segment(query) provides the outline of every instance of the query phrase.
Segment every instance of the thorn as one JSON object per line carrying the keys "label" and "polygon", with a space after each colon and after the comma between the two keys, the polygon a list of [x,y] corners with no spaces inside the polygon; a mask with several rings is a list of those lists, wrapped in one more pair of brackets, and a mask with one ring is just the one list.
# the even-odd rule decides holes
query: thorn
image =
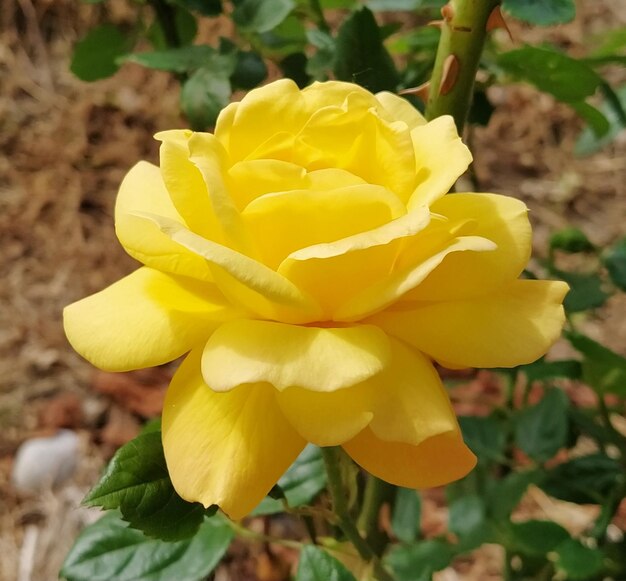
{"label": "thorn", "polygon": [[416,87],[404,89],[399,92],[400,95],[413,95],[419,98],[425,103],[428,101],[430,88],[430,80]]}
{"label": "thorn", "polygon": [[443,69],[442,79],[439,91],[439,95],[445,95],[449,93],[454,86],[458,77],[460,67],[458,58],[450,53],[444,62]]}
{"label": "thorn", "polygon": [[487,22],[486,29],[488,33],[495,29],[501,28],[506,30],[511,41],[514,41],[510,30],[503,16],[501,11],[500,6],[496,6],[492,11],[489,16]]}
{"label": "thorn", "polygon": [[444,21],[442,20],[435,20],[427,23],[427,27],[428,26],[439,28],[442,28],[444,24]]}
{"label": "thorn", "polygon": [[453,6],[449,3],[448,3],[441,8],[441,12],[442,16],[446,22],[448,22],[452,20],[455,14]]}

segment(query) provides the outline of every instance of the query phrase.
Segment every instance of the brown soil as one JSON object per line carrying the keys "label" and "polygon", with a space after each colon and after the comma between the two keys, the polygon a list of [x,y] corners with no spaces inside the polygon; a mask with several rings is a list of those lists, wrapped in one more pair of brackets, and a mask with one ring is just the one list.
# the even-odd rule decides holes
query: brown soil
{"label": "brown soil", "polygon": [[[70,50],[77,39],[102,18],[104,7],[67,0],[3,0],[0,9],[0,553],[0,581],[49,581],[56,578],[58,569],[78,530],[95,515],[77,506],[113,449],[137,433],[141,419],[155,414],[168,370],[157,372],[155,376],[133,375],[121,380],[99,375],[70,349],[63,335],[60,316],[63,306],[111,283],[135,267],[114,238],[112,210],[117,188],[126,171],[140,158],[157,162],[157,146],[151,135],[162,129],[185,126],[178,113],[178,87],[169,75],[126,65],[112,79],[86,85],[69,73]],[[626,135],[591,158],[575,159],[571,151],[581,123],[569,109],[527,87],[494,88],[490,96],[498,107],[487,129],[476,130],[472,137],[480,188],[523,198],[532,209],[537,253],[545,253],[549,232],[571,223],[582,228],[596,245],[605,245],[624,235],[626,212]],[[82,438],[83,458],[75,478],[61,490],[30,498],[18,498],[8,482],[13,456],[20,442],[32,435],[51,432],[61,426],[75,428]],[[626,24],[626,5],[612,0],[580,0],[578,20],[571,25],[539,30],[513,25],[514,44],[552,40],[574,52],[582,50],[592,36]],[[622,294],[586,321],[591,333],[626,355],[625,299]],[[498,579],[499,551],[489,547],[478,557],[439,574],[438,581],[462,579]],[[228,570],[252,570],[239,576],[224,569],[218,576],[221,580],[270,578],[266,553],[240,550],[257,565]],[[123,0],[107,2],[108,18],[121,23],[133,21],[134,13]],[[432,519],[446,518],[441,503],[432,501]],[[609,72],[614,82],[625,82],[626,72],[615,69]],[[202,33],[207,38],[216,33],[210,26]]]}

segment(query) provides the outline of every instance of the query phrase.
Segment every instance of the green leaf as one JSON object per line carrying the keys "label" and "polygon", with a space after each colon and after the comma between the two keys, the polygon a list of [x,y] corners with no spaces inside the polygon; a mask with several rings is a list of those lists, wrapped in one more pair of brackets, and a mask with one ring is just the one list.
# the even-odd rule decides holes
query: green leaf
{"label": "green leaf", "polygon": [[509,531],[511,535],[511,545],[508,549],[530,556],[542,556],[553,550],[564,541],[570,538],[569,533],[561,526],[551,521],[531,520],[526,522],[514,523],[510,523],[509,527]]}
{"label": "green leaf", "polygon": [[174,49],[130,54],[123,59],[124,62],[132,62],[150,68],[178,73],[188,73],[202,68],[211,69],[217,73],[228,76],[234,71],[236,61],[235,56],[231,54],[225,55],[220,53],[212,47],[205,45],[194,45]]}
{"label": "green leaf", "polygon": [[160,431],[149,431],[132,440],[117,451],[99,482],[89,493],[83,502],[89,506],[97,506],[107,509],[119,508],[123,517],[133,527],[142,531],[147,535],[165,540],[177,540],[194,535],[202,523],[206,512],[202,504],[185,502],[175,491],[169,477],[162,448]]}
{"label": "green leaf", "polygon": [[623,357],[583,334],[569,331],[564,334],[575,349],[582,353],[585,357],[582,364],[583,381],[599,393],[614,393],[626,398],[626,358]]}
{"label": "green leaf", "polygon": [[540,90],[553,95],[558,100],[567,103],[577,103],[594,94],[597,89],[604,83],[603,79],[587,64],[549,48],[526,46],[524,48],[507,52],[498,56],[497,62],[500,67],[516,78],[533,84]]}
{"label": "green leaf", "polygon": [[398,581],[430,581],[433,573],[446,567],[450,564],[455,555],[455,550],[452,545],[442,540],[434,539],[392,549],[386,557],[386,562],[391,566]]}
{"label": "green leaf", "polygon": [[177,2],[189,10],[198,12],[206,16],[216,16],[222,13],[222,4],[221,0],[177,0]]}
{"label": "green leaf", "polygon": [[352,574],[343,564],[323,550],[318,547],[311,545],[307,545],[302,549],[295,581],[357,581]]}
{"label": "green leaf", "polygon": [[569,405],[569,401],[565,393],[558,389],[550,389],[538,404],[520,411],[515,420],[515,440],[517,445],[529,456],[538,462],[544,462],[554,456],[558,450],[565,445],[568,431],[568,417],[567,412]]}
{"label": "green leaf", "polygon": [[560,250],[567,253],[594,252],[595,248],[584,233],[579,228],[573,227],[568,227],[556,232],[551,235],[549,245],[551,250]]}
{"label": "green leaf", "polygon": [[217,565],[226,551],[233,537],[232,529],[223,518],[217,516],[205,521],[192,538],[176,542],[166,542],[148,538],[139,531],[128,527],[116,511],[112,511],[82,531],[64,562],[60,575],[68,581],[161,581],[173,579],[177,581],[198,581],[206,577]]}
{"label": "green leaf", "polygon": [[539,482],[540,474],[538,470],[527,470],[519,472],[513,472],[509,474],[503,479],[495,482],[490,495],[491,501],[487,506],[489,516],[497,522],[508,520],[512,512],[516,508],[526,491],[529,485]]}
{"label": "green leaf", "polygon": [[350,15],[344,22],[339,29],[336,41],[336,55],[334,72],[337,79],[356,83],[375,93],[384,90],[395,90],[399,82],[399,77],[392,59],[384,46],[378,25],[371,11],[364,7]]}
{"label": "green leaf", "polygon": [[603,290],[603,281],[597,273],[582,273],[563,271],[552,267],[551,270],[555,276],[568,283],[570,287],[569,291],[564,300],[564,306],[566,311],[570,313],[579,312],[600,307],[606,302],[610,295]]}
{"label": "green leaf", "polygon": [[576,360],[567,360],[547,361],[543,359],[539,359],[533,363],[521,366],[519,369],[526,375],[528,382],[541,381],[545,381],[559,378],[580,379],[582,375],[582,369],[581,362]]}
{"label": "green leaf", "polygon": [[[326,474],[323,459],[319,448],[309,444],[277,483],[283,492],[290,507],[296,507],[310,502],[326,486]],[[259,515],[274,514],[283,510],[283,505],[280,500],[265,498],[252,514]]]}
{"label": "green leaf", "polygon": [[[625,125],[619,112],[614,105],[610,101],[605,99],[599,109],[601,113],[605,118],[608,124],[608,129],[604,134],[599,136],[591,127],[586,128],[580,133],[575,146],[575,151],[576,155],[583,156],[589,155],[598,151],[611,142],[624,130]],[[615,91],[616,96],[623,109],[626,108],[626,85],[623,85]]]}
{"label": "green leaf", "polygon": [[183,84],[181,92],[181,109],[189,121],[192,128],[197,131],[205,130],[214,125],[220,112],[228,103],[232,92],[229,78],[230,72],[217,71],[213,67],[209,68],[200,68]]}
{"label": "green leaf", "polygon": [[284,57],[291,54],[301,52],[305,50],[307,44],[306,31],[302,22],[295,15],[290,15],[274,29],[259,35],[261,41],[265,47],[264,54],[275,58]]}
{"label": "green leaf", "polygon": [[460,538],[473,533],[484,522],[486,511],[484,501],[477,495],[461,496],[449,505],[449,519],[448,528]]}
{"label": "green leaf", "polygon": [[576,581],[577,580],[582,581],[587,580],[601,572],[604,568],[602,552],[598,549],[586,547],[576,540],[572,539],[567,539],[555,549],[556,556],[555,561],[557,571],[562,572],[568,580]]}
{"label": "green leaf", "polygon": [[449,518],[448,529],[459,537],[459,542],[456,548],[457,552],[465,552],[474,550],[484,543],[489,541],[493,535],[492,526],[486,519],[486,507],[484,501],[479,495],[471,495],[461,496],[453,500],[449,505]]}
{"label": "green leaf", "polygon": [[603,262],[614,284],[623,291],[626,291],[626,237],[614,245],[603,258]]}
{"label": "green leaf", "polygon": [[415,10],[421,6],[423,0],[368,0],[365,4],[367,8],[373,11],[411,11]]}
{"label": "green leaf", "polygon": [[269,32],[283,22],[295,7],[296,5],[293,0],[244,0],[236,6],[232,16],[233,20],[237,26],[243,30],[252,31],[259,33]]}
{"label": "green leaf", "polygon": [[576,9],[574,0],[504,0],[503,7],[513,17],[531,24],[546,26],[565,23],[572,21],[575,17]]}
{"label": "green leaf", "polygon": [[234,71],[230,77],[231,83],[234,87],[246,90],[250,90],[260,84],[267,76],[268,72],[267,67],[261,56],[257,53],[252,51],[241,51],[237,53],[237,59]]}
{"label": "green leaf", "polygon": [[132,45],[132,39],[117,27],[111,24],[104,24],[90,30],[85,37],[76,44],[70,66],[72,73],[82,80],[91,82],[112,76],[118,69],[117,59],[126,53]]}
{"label": "green leaf", "polygon": [[570,502],[581,504],[602,504],[614,487],[618,485],[623,478],[619,463],[615,460],[601,453],[576,458],[557,466],[547,472],[544,479],[538,485],[548,494],[556,498]]}
{"label": "green leaf", "polygon": [[499,461],[503,459],[503,454],[506,441],[506,435],[500,422],[492,416],[488,417],[480,417],[469,416],[458,418],[465,441],[471,450],[477,455],[480,462],[493,461]]}
{"label": "green leaf", "polygon": [[398,487],[392,516],[391,525],[392,529],[396,537],[400,540],[406,543],[411,543],[418,537],[420,526],[421,502],[421,498],[417,490]]}

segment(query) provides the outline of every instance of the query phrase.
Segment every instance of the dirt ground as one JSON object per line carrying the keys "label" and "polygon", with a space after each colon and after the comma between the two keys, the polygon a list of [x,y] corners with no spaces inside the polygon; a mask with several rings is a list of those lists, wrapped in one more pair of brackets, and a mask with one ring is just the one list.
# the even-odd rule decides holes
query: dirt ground
{"label": "dirt ground", "polygon": [[[161,369],[116,377],[96,372],[69,349],[61,327],[62,306],[108,285],[135,267],[115,240],[112,209],[118,185],[127,170],[140,158],[157,162],[157,145],[151,136],[159,130],[185,126],[178,114],[178,84],[165,73],[147,71],[127,64],[113,78],[93,84],[82,83],[68,72],[72,45],[101,17],[103,8],[71,0],[1,0],[0,15],[0,581],[53,581],[79,529],[96,517],[78,505],[113,450],[137,433],[141,419],[157,415],[169,371]],[[476,130],[472,136],[477,177],[482,189],[521,197],[531,207],[537,253],[544,254],[550,232],[569,224],[577,225],[600,247],[626,234],[626,135],[591,158],[574,159],[572,149],[581,124],[572,111],[527,87],[495,88],[489,96],[498,108],[487,128]],[[54,432],[59,426],[75,429],[81,440],[81,459],[76,474],[63,488],[30,498],[19,498],[8,481],[16,449],[27,437]],[[626,3],[615,0],[580,0],[578,20],[570,25],[548,29],[512,25],[515,43],[553,41],[577,54],[597,35],[626,24]],[[609,304],[586,322],[590,333],[626,355],[626,302],[623,296],[610,299]],[[499,549],[490,546],[474,559],[439,573],[438,581],[499,579]],[[221,580],[280,581],[280,574],[264,563],[263,553],[241,550],[254,565],[237,574],[223,568],[216,576]],[[445,527],[445,510],[435,496],[425,503],[425,520]],[[108,2],[110,17],[119,22],[131,21],[134,15],[123,0]],[[613,69],[607,73],[615,83],[626,81],[626,70]]]}

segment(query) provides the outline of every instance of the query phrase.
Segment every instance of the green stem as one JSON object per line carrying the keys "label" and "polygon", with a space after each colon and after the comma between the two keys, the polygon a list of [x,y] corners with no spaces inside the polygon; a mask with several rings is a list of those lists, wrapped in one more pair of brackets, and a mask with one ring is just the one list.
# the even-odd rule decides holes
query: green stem
{"label": "green stem", "polygon": [[393,485],[387,483],[369,474],[364,493],[362,508],[357,521],[357,528],[364,535],[367,542],[380,557],[389,541],[389,538],[385,532],[380,529],[379,522],[380,510],[383,504],[388,503],[392,504],[395,497],[396,489]]}
{"label": "green stem", "polygon": [[454,118],[458,131],[462,132],[472,100],[475,77],[487,35],[487,22],[492,11],[500,4],[500,0],[450,0],[442,11],[444,19],[430,86],[426,114],[428,120],[448,114]]}
{"label": "green stem", "polygon": [[176,22],[175,18],[176,14],[174,8],[163,0],[148,0],[148,4],[153,8],[157,19],[162,29],[166,43],[169,48],[177,48],[181,46],[181,40],[176,27]]}
{"label": "green stem", "polygon": [[312,12],[315,18],[318,28],[322,31],[329,33],[330,31],[330,27],[327,22],[321,5],[319,0],[309,0],[309,4]]}
{"label": "green stem", "polygon": [[598,394],[599,411],[605,425],[615,445],[620,450],[621,461],[623,466],[626,467],[626,439],[614,426],[611,420],[610,413],[603,394]]}
{"label": "green stem", "polygon": [[332,499],[334,512],[337,518],[337,523],[346,537],[353,545],[362,559],[367,562],[372,564],[375,577],[378,581],[393,581],[393,577],[384,568],[377,555],[368,543],[361,535],[349,513],[348,503],[340,468],[342,450],[337,447],[323,447],[321,449],[326,469],[328,480],[328,489]]}

